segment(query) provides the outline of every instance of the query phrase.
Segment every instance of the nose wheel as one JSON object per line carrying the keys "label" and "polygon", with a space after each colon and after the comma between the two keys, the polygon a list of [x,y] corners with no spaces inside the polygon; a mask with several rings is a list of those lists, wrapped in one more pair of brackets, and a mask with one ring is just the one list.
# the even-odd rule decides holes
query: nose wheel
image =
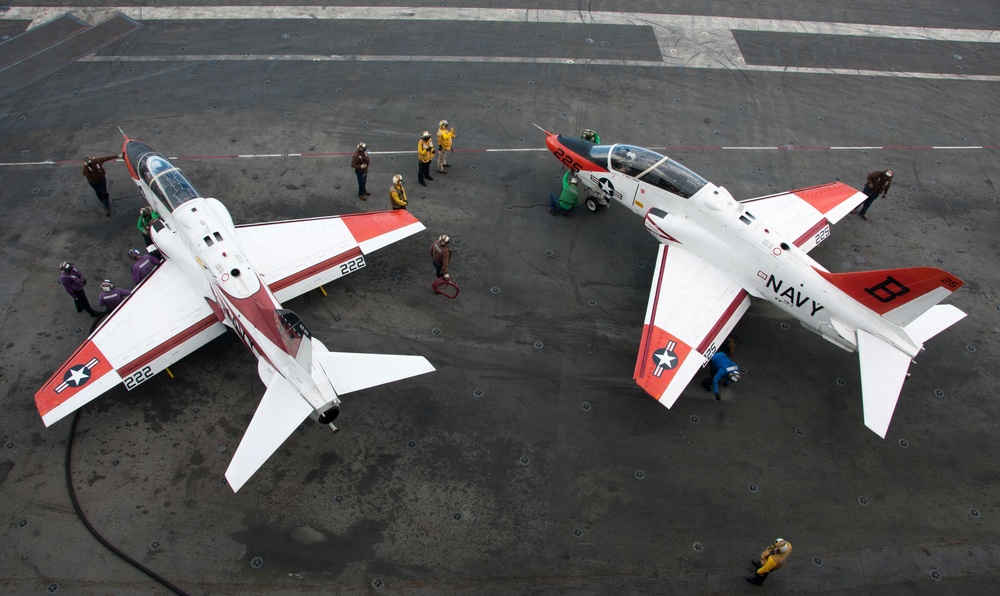
{"label": "nose wheel", "polygon": [[607,200],[605,199],[592,196],[588,196],[585,201],[585,205],[590,212],[595,213],[601,209],[602,207],[606,207],[608,204]]}

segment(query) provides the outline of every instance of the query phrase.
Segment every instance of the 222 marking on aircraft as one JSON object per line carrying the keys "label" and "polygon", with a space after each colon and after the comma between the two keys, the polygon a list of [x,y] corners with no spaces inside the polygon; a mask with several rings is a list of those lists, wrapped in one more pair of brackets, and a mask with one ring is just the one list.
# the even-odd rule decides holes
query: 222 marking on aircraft
{"label": "222 marking on aircraft", "polygon": [[645,227],[660,243],[634,376],[638,385],[669,409],[696,373],[709,360],[749,307],[750,296],[771,302],[834,345],[859,354],[865,425],[884,439],[910,363],[926,341],[966,316],[958,307],[937,304],[965,283],[942,269],[921,267],[833,274],[806,254],[830,235],[830,227],[865,200],[865,194],[838,182],[737,202],[728,192],[674,161],[651,150],[625,144],[597,145],[586,140],[550,133],[539,127],[547,135],[546,146],[565,167],[572,169],[589,194],[587,205],[592,211],[615,202],[643,217]]}
{"label": "222 marking on aircraft", "polygon": [[36,394],[36,405],[47,427],[121,383],[130,391],[230,328],[258,359],[258,374],[267,388],[224,476],[232,490],[237,492],[308,416],[337,430],[333,423],[340,411],[340,395],[434,371],[433,366],[422,356],[329,352],[293,311],[283,308],[280,303],[365,267],[365,255],[423,230],[424,226],[406,210],[344,215],[235,226],[225,205],[213,198],[203,198],[175,165],[147,145],[125,138],[122,152],[128,171],[150,206],[161,215],[150,228],[154,246],[166,258],[100,325]]}

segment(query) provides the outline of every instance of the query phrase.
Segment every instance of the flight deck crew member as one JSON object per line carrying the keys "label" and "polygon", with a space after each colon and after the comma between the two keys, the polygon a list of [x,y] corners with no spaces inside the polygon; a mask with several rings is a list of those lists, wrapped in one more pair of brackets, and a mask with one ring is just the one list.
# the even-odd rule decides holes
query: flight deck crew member
{"label": "flight deck crew member", "polygon": [[73,298],[76,309],[78,313],[85,310],[94,317],[98,317],[100,314],[93,310],[86,295],[84,288],[86,284],[86,280],[82,273],[69,262],[62,262],[60,266],[61,275],[59,280],[65,289]]}
{"label": "flight deck crew member", "polygon": [[433,142],[429,131],[424,131],[418,143],[418,181],[422,186],[427,186],[424,180],[434,180],[430,175],[430,162],[433,160],[435,151]]}
{"label": "flight deck crew member", "polygon": [[595,131],[591,129],[584,129],[581,135],[581,139],[597,144],[602,143],[599,134]]}
{"label": "flight deck crew member", "polygon": [[352,156],[351,165],[356,174],[358,185],[358,195],[361,200],[367,200],[367,197],[371,195],[366,189],[366,183],[370,159],[365,142],[360,142]]}
{"label": "flight deck crew member", "polygon": [[563,189],[561,193],[558,197],[554,194],[550,194],[550,206],[547,211],[552,215],[556,215],[561,212],[564,215],[569,215],[572,209],[576,206],[578,198],[577,178],[575,172],[568,170],[563,177]]}
{"label": "flight deck crew member", "polygon": [[740,379],[739,366],[729,358],[735,349],[735,340],[729,339],[725,342],[725,347],[714,354],[709,363],[711,378],[702,379],[702,385],[706,390],[713,391],[717,400],[721,400],[721,397],[718,386],[720,381],[726,386]]}
{"label": "flight deck crew member", "polygon": [[770,572],[781,568],[792,551],[792,544],[781,538],[777,538],[773,544],[764,549],[760,556],[760,559],[751,561],[751,563],[756,569],[754,575],[745,577],[747,581],[759,586],[763,584]]}
{"label": "flight deck crew member", "polygon": [[133,260],[132,271],[132,277],[135,284],[139,284],[144,279],[162,262],[150,253],[143,254],[137,249],[133,248],[128,251],[129,257]]}
{"label": "flight deck crew member", "polygon": [[408,201],[405,190],[402,183],[402,176],[398,174],[393,177],[392,181],[393,185],[389,191],[392,209],[395,210],[402,209],[406,209]]}
{"label": "flight deck crew member", "polygon": [[437,132],[438,146],[438,156],[437,173],[446,174],[443,168],[451,166],[447,162],[447,154],[452,151],[452,146],[453,138],[456,136],[454,127],[448,128],[448,120],[441,120],[439,124],[439,128]]}
{"label": "flight deck crew member", "polygon": [[859,213],[860,217],[867,220],[866,213],[873,203],[879,196],[885,197],[891,185],[893,174],[892,170],[886,170],[884,171],[874,171],[868,174],[865,186],[862,192],[868,197],[864,202]]}
{"label": "flight deck crew member", "polygon": [[159,214],[151,208],[147,206],[141,208],[139,217],[137,221],[137,228],[141,233],[145,242],[145,246],[149,247],[152,243],[151,235],[149,230],[151,225],[154,220],[159,219]]}
{"label": "flight deck crew member", "polygon": [[105,279],[100,286],[102,291],[99,296],[98,306],[105,309],[106,313],[114,310],[126,297],[130,295],[129,291],[122,288],[116,288],[111,280]]}
{"label": "flight deck crew member", "polygon": [[88,156],[84,161],[82,169],[82,174],[94,190],[98,198],[105,207],[107,216],[111,216],[110,203],[110,198],[107,188],[107,184],[106,173],[103,166],[103,163],[119,158],[118,154],[100,157]]}
{"label": "flight deck crew member", "polygon": [[452,255],[449,236],[442,234],[430,245],[430,252],[437,277],[440,278],[450,279],[450,275],[448,270],[450,261]]}

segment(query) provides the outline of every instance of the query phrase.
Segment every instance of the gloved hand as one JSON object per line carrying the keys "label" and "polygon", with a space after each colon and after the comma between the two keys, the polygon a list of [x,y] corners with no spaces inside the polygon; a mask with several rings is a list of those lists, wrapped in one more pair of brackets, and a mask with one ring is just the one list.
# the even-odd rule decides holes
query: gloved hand
{"label": "gloved hand", "polygon": [[447,280],[450,279],[450,274],[445,273],[443,277]]}
{"label": "gloved hand", "polygon": [[715,393],[715,396],[716,400],[720,400],[721,402],[721,395],[719,393]]}

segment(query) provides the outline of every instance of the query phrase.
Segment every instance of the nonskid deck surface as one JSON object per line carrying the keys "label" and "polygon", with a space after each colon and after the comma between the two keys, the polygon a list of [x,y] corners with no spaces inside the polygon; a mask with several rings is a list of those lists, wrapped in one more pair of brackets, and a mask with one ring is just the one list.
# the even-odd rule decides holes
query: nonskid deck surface
{"label": "nonskid deck surface", "polygon": [[[517,2],[413,8],[296,3],[296,7],[184,6],[78,8],[13,6],[0,14],[3,142],[1,147],[0,390],[3,401],[0,501],[6,514],[0,586],[10,593],[160,593],[161,587],[98,544],[72,509],[64,475],[69,420],[45,429],[33,404],[34,392],[86,337],[91,322],[56,283],[59,261],[72,260],[88,277],[92,304],[104,277],[130,288],[127,250],[143,241],[134,224],[142,201],[121,163],[108,164],[113,214],[109,219],[79,171],[82,157],[116,152],[123,131],[171,157],[201,193],[223,200],[238,223],[387,209],[391,175],[403,174],[412,211],[428,230],[374,253],[363,270],[287,303],[332,351],[423,354],[437,372],[345,396],[337,435],[309,421],[235,496],[221,479],[264,390],[254,357],[229,333],[130,392],[118,388],[82,409],[72,441],[72,482],[82,511],[106,540],[186,593],[610,593],[742,593],[750,559],[778,535],[794,543],[792,559],[766,583],[774,592],[983,593],[1000,572],[994,450],[1000,288],[997,257],[998,28],[1000,8],[981,0],[945,5],[922,1],[887,13],[878,1],[835,10],[821,3],[703,4],[636,2],[626,7]],[[893,188],[863,219],[848,215],[811,255],[832,272],[929,265],[949,270],[967,283],[947,301],[970,315],[927,344],[910,371],[885,441],[864,428],[857,357],[823,341],[765,303],[755,302],[736,329],[736,360],[748,373],[717,402],[696,380],[668,411],[631,381],[657,247],[638,219],[618,207],[551,218],[545,209],[563,174],[533,124],[569,135],[593,127],[606,142],[626,142],[662,152],[742,199],[838,180],[860,189],[869,170],[894,169]],[[416,139],[447,118],[458,134],[447,174],[417,185]],[[428,246],[442,232],[453,237],[452,273],[462,290],[456,301],[434,294]],[[348,156],[360,140],[373,152],[367,202],[360,201]],[[17,49],[18,35],[68,12],[76,19],[30,36],[31,50]],[[110,18],[118,20],[64,52],[57,46]]]}

